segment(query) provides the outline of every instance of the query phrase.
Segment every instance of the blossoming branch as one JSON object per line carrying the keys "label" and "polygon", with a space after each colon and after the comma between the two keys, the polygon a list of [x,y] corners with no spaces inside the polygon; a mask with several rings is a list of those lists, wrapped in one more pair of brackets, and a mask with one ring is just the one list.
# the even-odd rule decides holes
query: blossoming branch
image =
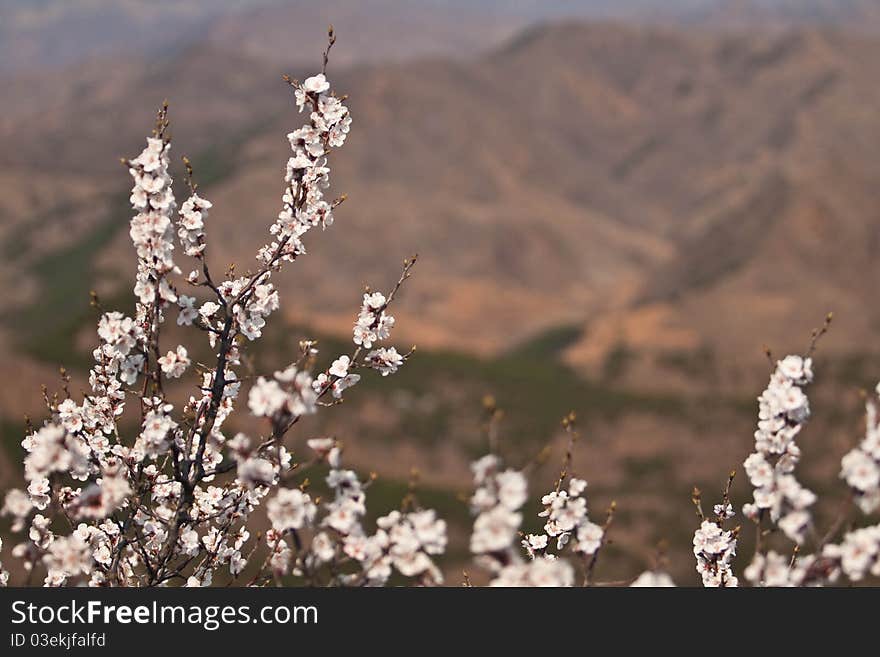
{"label": "blossoming branch", "polygon": [[[267,556],[250,581],[279,580],[293,571],[317,582],[316,564],[329,564],[330,582],[384,583],[394,567],[408,576],[440,581],[439,572],[429,556],[444,551],[446,525],[427,510],[415,509],[382,517],[376,534],[368,535],[359,522],[365,512],[363,487],[353,472],[340,469],[340,448],[314,441],[317,458],[331,464],[327,482],[337,495],[320,505],[301,487],[288,487],[294,464],[284,436],[303,416],[316,413],[327,395],[338,400],[370,368],[385,376],[395,373],[410,355],[384,345],[395,322],[388,309],[416,261],[405,260],[402,276],[388,294],[368,290],[354,324],[352,353],[339,355],[325,372],[312,372],[318,349],[306,341],[294,363],[255,381],[248,392],[247,405],[254,417],[264,418],[269,430],[264,436],[226,435],[222,427],[233,411],[243,383],[237,374],[246,342],[260,339],[268,317],[280,307],[279,295],[270,279],[282,266],[306,254],[302,239],[314,227],[328,228],[342,199],[327,200],[330,152],[344,145],[351,125],[351,115],[322,72],[301,82],[287,78],[300,112],[306,112],[307,122],[287,136],[293,153],[286,164],[281,211],[269,230],[271,239],[257,252],[258,271],[243,277],[213,278],[207,260],[210,201],[199,196],[189,161],[185,159],[189,195],[178,211],[169,168],[171,146],[167,103],[158,113],[155,130],[141,154],[125,162],[134,182],[130,200],[135,213],[129,232],[137,254],[135,317],[105,312],[98,323],[99,344],[89,378],[91,392],[80,403],[70,396],[48,403],[51,418],[24,438],[26,491],[10,490],[3,508],[17,532],[28,528],[28,540],[12,550],[28,570],[44,569],[44,584],[161,585],[177,580],[191,586],[208,585],[221,568],[237,579],[260,547],[247,525],[254,511],[264,503],[272,527],[262,539]],[[215,354],[215,364],[199,376],[196,391],[179,410],[166,397],[165,381],[183,377],[193,363],[184,344],[165,350],[160,337],[165,321],[176,316],[176,324],[203,332]],[[120,425],[130,399],[138,400],[141,432],[129,439]],[[175,258],[175,236],[181,251],[198,265],[183,278]],[[308,545],[297,533],[306,527],[312,532]],[[211,299],[197,302],[197,290],[208,290]],[[335,39],[332,32],[323,65]]]}

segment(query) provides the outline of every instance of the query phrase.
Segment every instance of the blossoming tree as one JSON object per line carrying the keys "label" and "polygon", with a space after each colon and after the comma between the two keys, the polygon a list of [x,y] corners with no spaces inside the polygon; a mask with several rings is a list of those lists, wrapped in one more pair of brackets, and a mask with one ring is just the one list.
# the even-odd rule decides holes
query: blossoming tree
{"label": "blossoming tree", "polygon": [[[134,181],[130,235],[137,254],[135,317],[109,311],[101,316],[90,378],[91,393],[79,402],[68,395],[62,400],[46,400],[52,417],[24,439],[26,491],[10,490],[2,511],[13,517],[13,530],[28,528],[28,540],[13,550],[29,570],[44,568],[44,584],[157,585],[177,581],[207,586],[220,568],[237,578],[258,551],[247,522],[263,503],[272,526],[263,538],[266,555],[249,582],[279,581],[293,570],[315,583],[322,564],[329,583],[383,584],[394,569],[422,581],[439,582],[440,573],[430,557],[445,550],[445,524],[430,510],[413,509],[381,518],[373,535],[362,527],[365,487],[353,472],[340,468],[340,448],[323,440],[311,441],[316,457],[330,466],[327,482],[335,496],[319,505],[303,487],[292,487],[293,461],[283,439],[296,423],[361,380],[356,370],[375,370],[384,376],[394,373],[410,355],[378,344],[388,339],[395,320],[387,310],[416,260],[406,260],[400,279],[389,293],[366,292],[354,325],[352,353],[340,355],[324,373],[311,371],[318,349],[305,341],[295,362],[252,383],[246,402],[253,415],[266,420],[267,433],[256,440],[243,434],[225,435],[222,427],[234,409],[243,383],[236,374],[246,343],[260,338],[268,317],[280,306],[271,278],[276,271],[305,254],[302,238],[313,228],[333,225],[333,211],[344,198],[327,201],[330,153],[344,144],[352,122],[349,112],[322,72],[301,82],[287,78],[300,112],[307,112],[308,122],[287,135],[293,152],[286,165],[282,209],[270,229],[270,241],[257,252],[257,272],[216,281],[208,267],[206,223],[212,203],[198,195],[189,162],[185,160],[190,196],[177,208],[169,170],[168,105],[159,110],[155,129],[141,155],[125,162]],[[185,345],[164,351],[160,331],[168,318],[203,333],[215,355],[214,364],[200,375],[196,392],[177,410],[166,395],[165,382],[181,377],[193,364]],[[127,438],[120,422],[132,402],[138,407],[140,432]],[[175,237],[181,251],[198,265],[184,277],[175,260]],[[210,294],[205,302],[184,293],[182,287]],[[331,33],[323,67],[335,38]],[[298,533],[310,530],[308,545]]]}
{"label": "blossoming tree", "polygon": [[[45,396],[50,416],[23,439],[25,490],[9,490],[2,511],[27,538],[11,549],[33,583],[38,576],[45,585],[206,586],[221,580],[244,586],[300,581],[309,585],[373,586],[399,580],[427,586],[444,582],[437,560],[447,546],[446,523],[412,496],[369,528],[365,521],[369,483],[342,465],[342,447],[333,437],[308,440],[309,463],[324,465],[329,496],[320,500],[299,477],[285,439],[300,419],[340,399],[371,370],[384,377],[395,373],[411,355],[386,345],[395,321],[389,310],[416,261],[405,260],[401,276],[386,294],[368,290],[354,322],[351,352],[338,355],[325,371],[315,371],[317,344],[303,341],[292,363],[271,373],[246,380],[238,376],[248,344],[260,339],[268,319],[281,303],[271,278],[283,267],[306,254],[302,238],[316,227],[329,228],[342,198],[327,199],[330,155],[344,145],[352,123],[350,112],[325,77],[328,54],[335,40],[331,29],[322,72],[301,82],[285,77],[307,122],[288,135],[292,153],[286,164],[281,209],[252,273],[215,278],[207,261],[210,202],[198,194],[192,168],[184,157],[188,195],[178,208],[169,170],[171,146],[167,105],[159,111],[155,129],[141,154],[125,162],[133,180],[130,234],[137,256],[134,317],[104,311],[98,323],[98,341],[85,398]],[[817,539],[809,509],[816,498],[793,477],[801,453],[795,440],[811,414],[804,388],[814,379],[810,357],[789,356],[779,362],[761,398],[754,453],[744,463],[755,497],[742,512],[755,523],[758,545],[743,578],[756,585],[809,585],[880,574],[880,525],[849,531],[834,543],[839,526]],[[494,586],[590,585],[613,518],[613,505],[600,524],[588,517],[585,480],[570,473],[576,433],[572,415],[562,422],[570,443],[556,486],[541,498],[543,533],[522,534],[522,508],[528,497],[526,473],[505,466],[494,449],[473,464],[471,554]],[[735,515],[728,489],[707,518],[695,493],[701,524],[693,538],[697,569],[706,586],[737,586],[733,566],[740,530],[724,526]],[[867,514],[880,507],[880,423],[875,400],[870,400],[866,438],[843,459],[843,474],[856,504]],[[207,341],[213,355],[210,366],[198,367],[185,345],[162,345],[163,327],[171,321]],[[257,437],[223,430],[237,405],[243,385],[247,385],[247,408],[265,430]],[[798,547],[815,541],[815,554],[787,556],[762,549],[761,538],[776,528]],[[196,384],[187,401],[174,406],[166,385],[196,368]],[[655,568],[627,582],[635,586],[672,586],[669,576]],[[270,524],[266,532],[254,531],[258,508]],[[184,276],[177,250],[196,266]],[[126,431],[122,418],[137,417],[137,432]],[[0,583],[9,577],[0,567]]]}

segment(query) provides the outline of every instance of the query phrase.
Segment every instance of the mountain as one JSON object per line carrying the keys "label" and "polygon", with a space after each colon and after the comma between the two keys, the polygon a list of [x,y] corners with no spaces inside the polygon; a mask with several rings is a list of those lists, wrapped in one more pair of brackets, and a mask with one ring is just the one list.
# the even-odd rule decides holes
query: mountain
{"label": "mountain", "polygon": [[[870,300],[880,274],[876,252],[880,206],[877,184],[880,168],[872,154],[880,138],[873,109],[880,101],[869,63],[879,54],[877,39],[799,29],[756,40],[732,36],[722,38],[713,48],[713,75],[722,93],[707,95],[701,110],[680,127],[690,131],[704,151],[695,155],[696,170],[658,156],[691,189],[680,197],[693,205],[679,205],[674,256],[654,271],[640,290],[637,302],[620,314],[608,313],[594,321],[581,343],[568,352],[572,362],[597,368],[615,343],[633,352],[658,352],[713,353],[730,383],[760,363],[763,343],[776,351],[803,351],[811,328],[817,326],[826,312],[834,310],[841,321],[824,345],[830,351],[870,354],[879,321]],[[670,152],[687,153],[688,136]],[[682,135],[675,127],[665,127],[657,134]],[[669,386],[668,376],[654,378]]]}
{"label": "mountain", "polygon": [[[880,133],[872,65],[880,51],[877,39],[810,29],[747,35],[705,33],[601,23],[536,26],[487,54],[467,60],[422,60],[330,71],[350,99],[356,129],[334,164],[336,190],[350,194],[336,227],[309,245],[312,253],[285,278],[293,289],[311,291],[296,308],[293,320],[314,316],[321,327],[344,332],[358,293],[351,280],[380,284],[391,279],[401,258],[419,250],[421,279],[410,293],[407,338],[489,354],[557,325],[585,324],[584,343],[569,350],[571,362],[594,370],[619,346],[645,351],[714,350],[737,362],[743,349],[759,364],[761,343],[790,345],[833,308],[845,313],[847,327],[834,332],[841,345],[868,339],[878,318],[869,304],[877,272],[874,251],[879,167],[874,156]],[[286,134],[299,121],[277,76],[280,64],[222,50],[211,40],[162,61],[91,67],[45,79],[38,96],[19,88],[0,126],[6,174],[30,192],[45,215],[52,211],[40,171],[88,197],[78,180],[120,193],[129,184],[113,157],[137,150],[152,110],[166,96],[171,99],[176,143],[213,176],[224,167],[221,184],[204,188],[217,207],[212,216],[217,261],[246,263],[263,235],[256,229],[276,214]],[[124,230],[103,259],[128,272]],[[76,217],[78,202],[67,198],[67,213]]]}
{"label": "mountain", "polygon": [[40,70],[62,67],[92,57],[124,52],[151,55],[178,44],[197,33],[215,17],[237,8],[258,6],[275,0],[153,0],[149,2],[138,0],[1,0],[0,5],[0,71]]}
{"label": "mountain", "polygon": [[644,24],[707,25],[728,29],[804,26],[836,26],[876,32],[880,26],[880,4],[875,0],[406,0],[139,0],[0,0],[0,73],[55,70],[100,57],[157,57],[189,48],[194,42],[212,41],[221,48],[242,54],[263,56],[290,66],[313,61],[301,44],[331,23],[349,36],[338,45],[337,64],[362,63],[429,55],[466,56],[493,47],[515,31],[537,23],[552,21],[616,19]]}
{"label": "mountain", "polygon": [[333,53],[334,65],[338,67],[430,57],[467,57],[496,46],[527,24],[530,18],[503,10],[493,11],[482,3],[461,3],[451,6],[435,1],[401,2],[397,0],[371,0],[367,2],[348,0],[301,0],[296,2],[275,3],[246,11],[226,14],[211,23],[203,33],[204,41],[219,49],[286,65],[313,65],[319,61],[304,44],[310,43],[316,35],[326,34],[327,25],[332,24],[338,33],[346,36],[338,40]]}
{"label": "mountain", "polygon": [[[622,3],[605,0],[500,1],[426,0],[237,0],[0,0],[0,72],[44,71],[65,68],[92,59],[114,56],[151,58],[185,50],[195,42],[211,42],[223,50],[268,58],[290,66],[314,61],[302,43],[331,23],[349,37],[339,43],[334,60],[340,65],[429,55],[466,56],[495,45],[529,23],[561,17],[646,16],[663,4],[655,0],[626,0]],[[671,4],[677,9],[705,4],[707,0],[677,0]]]}

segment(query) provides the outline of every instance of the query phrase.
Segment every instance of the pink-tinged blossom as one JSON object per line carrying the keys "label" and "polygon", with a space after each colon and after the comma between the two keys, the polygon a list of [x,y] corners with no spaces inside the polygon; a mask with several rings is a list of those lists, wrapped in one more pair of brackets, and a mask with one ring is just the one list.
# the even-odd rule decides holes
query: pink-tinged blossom
{"label": "pink-tinged blossom", "polygon": [[292,529],[301,529],[309,525],[313,522],[317,509],[308,494],[296,489],[280,488],[274,498],[270,499],[267,505],[267,515],[275,530],[282,533]]}
{"label": "pink-tinged blossom", "polygon": [[815,502],[815,495],[801,486],[794,476],[794,470],[800,459],[801,452],[795,440],[810,416],[809,402],[802,389],[813,380],[812,359],[791,355],[777,362],[768,386],[759,398],[758,426],[755,435],[755,451],[746,459],[744,466],[752,484],[755,488],[753,502],[745,506],[743,511],[746,516],[756,520],[765,515],[791,539],[799,544],[803,542],[812,521],[808,508]]}
{"label": "pink-tinged blossom", "polygon": [[878,418],[877,397],[880,393],[880,384],[877,385],[874,398],[869,398],[866,402],[866,431],[864,439],[844,456],[841,462],[841,476],[849,486],[855,495],[857,504],[864,513],[869,514],[880,508],[880,418]]}
{"label": "pink-tinged blossom", "polygon": [[169,378],[180,378],[190,364],[191,363],[186,348],[179,344],[175,351],[170,351],[164,356],[158,359],[162,372]]}
{"label": "pink-tinged blossom", "polygon": [[546,520],[543,528],[547,536],[556,540],[556,549],[561,550],[568,544],[571,537],[575,536],[573,550],[586,556],[592,555],[601,547],[604,536],[604,529],[589,520],[587,509],[587,502],[584,496],[587,486],[587,481],[577,478],[570,478],[567,488],[561,488],[561,482],[558,490],[554,490],[543,496],[541,502],[544,508],[538,515]]}
{"label": "pink-tinged blossom", "polygon": [[174,237],[172,218],[176,206],[171,186],[171,179],[168,172],[170,143],[163,138],[155,137],[147,139],[147,146],[139,156],[129,161],[129,171],[134,181],[131,199],[132,207],[137,213],[131,221],[130,236],[138,254],[138,267],[135,293],[144,308],[152,305],[157,297],[163,302],[176,303],[176,292],[166,278],[168,274],[178,271],[173,259]]}
{"label": "pink-tinged blossom", "polygon": [[204,223],[208,215],[208,210],[212,207],[211,203],[194,193],[182,204],[178,218],[178,237],[184,253],[192,257],[202,257],[206,247]]}
{"label": "pink-tinged blossom", "polygon": [[737,540],[734,532],[725,530],[719,523],[708,520],[704,520],[694,535],[693,542],[693,552],[697,561],[696,568],[702,579],[704,587],[738,587],[738,580],[732,569],[732,561],[736,554]]}
{"label": "pink-tinged blossom", "polygon": [[520,559],[516,547],[522,516],[520,508],[526,499],[526,479],[521,473],[511,469],[501,470],[501,460],[490,453],[470,465],[474,475],[475,490],[470,500],[471,511],[475,518],[470,541],[470,550],[481,564],[496,573],[509,564]]}
{"label": "pink-tinged blossom", "polygon": [[372,368],[380,372],[382,376],[386,376],[395,373],[404,361],[404,357],[393,347],[389,348],[382,348],[374,350],[368,353],[366,357],[367,361]]}

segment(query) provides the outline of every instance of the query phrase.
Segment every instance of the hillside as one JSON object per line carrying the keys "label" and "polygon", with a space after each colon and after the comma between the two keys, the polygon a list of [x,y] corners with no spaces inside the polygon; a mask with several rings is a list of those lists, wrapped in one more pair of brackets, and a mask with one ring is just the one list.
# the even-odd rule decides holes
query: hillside
{"label": "hillside", "polygon": [[0,3],[0,72],[36,72],[79,64],[102,57],[134,56],[147,59],[184,50],[195,41],[209,41],[230,52],[261,56],[291,65],[302,63],[308,50],[300,44],[332,22],[351,37],[341,44],[336,61],[340,64],[411,57],[415,55],[466,55],[494,43],[525,23],[526,17],[499,7],[485,10],[468,2],[453,7],[431,0],[403,3],[390,0],[162,0],[5,0]]}
{"label": "hillside", "polygon": [[[878,271],[874,250],[879,167],[874,156],[880,135],[879,100],[871,70],[880,41],[833,32],[802,30],[752,36],[691,34],[664,28],[638,28],[612,24],[564,24],[531,29],[491,53],[468,61],[427,60],[343,70],[333,75],[348,93],[357,128],[336,166],[337,191],[349,193],[350,205],[340,210],[338,227],[309,246],[313,253],[286,278],[292,290],[312,290],[295,309],[295,322],[311,317],[322,330],[345,331],[357,292],[351,281],[389,281],[401,258],[418,250],[423,257],[419,284],[409,294],[406,339],[490,354],[555,325],[581,323],[587,327],[584,341],[569,351],[570,362],[595,370],[620,345],[643,351],[711,350],[724,362],[753,352],[744,364],[760,365],[760,344],[795,346],[830,308],[842,319],[829,344],[842,348],[866,342],[876,318],[869,302]],[[1,127],[5,175],[12,181],[3,209],[8,227],[40,217],[79,217],[86,199],[120,196],[128,182],[113,157],[135,150],[154,106],[170,97],[178,152],[185,147],[216,206],[211,228],[231,250],[214,250],[218,261],[246,264],[276,208],[286,133],[297,124],[275,64],[202,45],[158,63],[117,66],[112,77],[91,66],[50,79],[41,98],[18,90]],[[105,249],[101,266],[128,268],[123,210],[117,237]],[[102,214],[81,218],[84,238]],[[11,202],[26,191],[36,202]],[[51,250],[40,234],[37,251]]]}
{"label": "hillside", "polygon": [[[872,71],[880,39],[812,28],[744,34],[600,23],[563,23],[532,28],[483,55],[330,67],[330,75],[349,96],[355,124],[344,151],[333,161],[335,192],[349,195],[330,231],[309,235],[309,254],[281,276],[287,323],[275,322],[258,359],[267,369],[288,356],[299,338],[318,333],[330,354],[348,337],[362,282],[381,287],[395,279],[401,259],[418,250],[422,260],[399,300],[397,343],[417,342],[422,349],[390,384],[364,384],[350,404],[305,426],[303,436],[329,432],[349,439],[352,466],[378,469],[389,498],[398,498],[411,465],[422,467],[426,488],[467,523],[458,495],[468,485],[468,461],[481,450],[479,399],[492,392],[506,409],[505,451],[522,464],[553,436],[561,414],[577,409],[587,437],[576,458],[576,469],[591,480],[596,510],[616,497],[622,510],[615,559],[645,562],[651,542],[668,537],[674,550],[686,555],[693,528],[687,524],[690,486],[712,487],[746,455],[754,421],[754,398],[768,376],[761,347],[801,350],[827,310],[836,311],[835,327],[820,348],[814,422],[804,440],[806,482],[823,491],[835,479],[840,456],[860,430],[857,385],[868,385],[879,370],[873,340],[880,318],[872,302],[878,275],[880,100]],[[4,287],[2,363],[17,385],[0,388],[0,425],[9,452],[20,451],[22,413],[41,415],[39,388],[60,360],[73,369],[78,390],[94,328],[87,291],[95,286],[109,305],[126,305],[133,268],[127,231],[129,178],[115,158],[136,152],[162,98],[171,100],[175,155],[189,154],[206,196],[213,201],[211,258],[218,270],[233,261],[245,270],[277,211],[288,133],[300,119],[279,76],[286,67],[256,51],[242,54],[210,38],[146,62],[136,57],[92,61],[60,72],[8,79],[9,99],[0,122],[0,282]],[[675,564],[676,575],[694,576],[688,560]],[[323,44],[317,34],[302,50],[317,53]],[[548,481],[556,474],[548,464],[539,475]]]}

